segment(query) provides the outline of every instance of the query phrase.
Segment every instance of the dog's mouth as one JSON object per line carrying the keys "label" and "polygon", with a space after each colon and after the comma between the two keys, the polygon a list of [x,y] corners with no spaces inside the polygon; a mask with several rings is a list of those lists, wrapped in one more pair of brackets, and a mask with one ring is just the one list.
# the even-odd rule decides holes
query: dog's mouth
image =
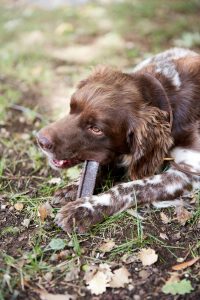
{"label": "dog's mouth", "polygon": [[78,159],[74,158],[75,159],[66,159],[62,160],[54,159],[50,159],[50,164],[56,167],[57,168],[63,169],[68,168],[70,168],[74,166],[83,162],[84,161],[82,161]]}

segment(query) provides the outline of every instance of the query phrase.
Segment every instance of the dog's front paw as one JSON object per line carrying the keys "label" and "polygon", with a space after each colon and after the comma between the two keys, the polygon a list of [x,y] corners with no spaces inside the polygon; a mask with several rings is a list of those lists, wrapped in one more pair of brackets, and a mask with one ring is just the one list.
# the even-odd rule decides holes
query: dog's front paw
{"label": "dog's front paw", "polygon": [[62,206],[71,201],[74,201],[76,199],[78,188],[78,183],[73,183],[62,189],[57,190],[54,195],[54,197],[51,202],[52,205],[55,206]]}
{"label": "dog's front paw", "polygon": [[92,201],[90,203],[89,199],[92,200],[92,198],[86,198],[79,199],[73,202],[71,202],[61,208],[60,212],[57,214],[56,219],[56,223],[65,231],[69,233],[73,231],[73,230],[77,230],[79,233],[83,233],[87,231],[91,226],[103,220],[103,216],[100,212],[96,211],[92,204],[91,205]]}

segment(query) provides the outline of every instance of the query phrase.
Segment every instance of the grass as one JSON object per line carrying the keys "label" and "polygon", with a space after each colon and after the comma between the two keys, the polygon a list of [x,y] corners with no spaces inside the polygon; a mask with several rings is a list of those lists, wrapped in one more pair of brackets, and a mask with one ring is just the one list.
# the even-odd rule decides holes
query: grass
{"label": "grass", "polygon": [[[50,10],[27,6],[0,5],[0,135],[1,139],[0,148],[0,205],[0,241],[1,245],[0,264],[0,300],[9,299],[40,299],[36,290],[39,286],[53,293],[68,293],[78,294],[78,285],[85,293],[83,297],[91,297],[85,287],[83,280],[85,266],[106,262],[121,266],[123,255],[135,256],[141,248],[150,247],[157,251],[160,259],[156,266],[158,271],[156,277],[166,279],[177,259],[181,257],[197,257],[200,253],[199,233],[200,211],[199,195],[197,195],[196,207],[192,217],[183,227],[174,220],[174,209],[168,209],[164,211],[173,221],[168,224],[163,224],[160,217],[160,211],[145,209],[136,206],[136,212],[142,215],[143,219],[133,216],[126,212],[107,218],[104,222],[95,226],[86,234],[79,235],[75,233],[68,235],[55,225],[54,219],[57,209],[52,209],[52,213],[43,222],[38,213],[40,207],[51,200],[55,191],[66,185],[70,178],[76,177],[79,169],[60,174],[50,169],[35,143],[35,133],[49,121],[65,113],[68,104],[62,101],[69,97],[75,84],[88,73],[92,65],[100,63],[108,63],[124,69],[130,68],[142,58],[151,54],[176,45],[177,41],[188,42],[193,49],[199,50],[198,36],[199,26],[199,1],[193,0],[188,2],[179,0],[174,1],[142,0],[131,1],[127,0],[108,4],[88,3],[80,7],[72,6]],[[153,274],[146,281],[145,290],[135,270],[143,268],[137,260],[127,266],[134,281],[134,288],[133,292],[126,290],[127,295],[121,294],[121,290],[115,291],[121,300],[126,297],[131,299],[143,290],[145,298],[149,296],[152,285],[158,286],[158,296],[162,297],[161,289],[163,282],[157,283],[153,267],[148,269]],[[64,56],[66,49],[71,46],[91,48],[87,60],[81,60],[80,54],[69,59]],[[109,253],[100,253],[99,248],[104,241],[112,239],[116,245]],[[198,293],[198,269],[196,265],[189,273],[194,289],[194,293]],[[64,242],[62,250],[52,249],[49,245],[54,239],[60,239]],[[71,281],[64,281],[67,275],[73,277],[72,271],[77,271],[78,278]],[[108,190],[112,185],[112,178],[108,178],[103,189]],[[61,178],[60,183],[55,185],[49,182],[53,178]],[[16,203],[23,203],[21,212],[15,209]],[[160,238],[160,232],[166,232],[168,240]],[[173,235],[180,231],[180,239]],[[28,227],[24,226],[24,220],[28,220]],[[55,56],[55,51],[59,51],[60,56]],[[195,300],[200,294],[194,294]],[[110,297],[110,289],[106,295]],[[186,274],[183,270],[181,277]],[[94,46],[98,45],[98,52]]]}

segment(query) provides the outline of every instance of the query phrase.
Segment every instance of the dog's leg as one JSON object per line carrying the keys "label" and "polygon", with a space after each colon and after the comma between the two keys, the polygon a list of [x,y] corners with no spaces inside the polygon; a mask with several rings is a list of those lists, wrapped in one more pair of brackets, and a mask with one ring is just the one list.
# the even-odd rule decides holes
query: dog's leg
{"label": "dog's leg", "polygon": [[63,188],[59,189],[55,192],[54,196],[51,202],[52,205],[56,207],[60,207],[66,205],[68,202],[73,201],[76,199],[78,190],[79,182],[80,178],[78,178],[78,179],[71,182],[70,184]]}
{"label": "dog's leg", "polygon": [[138,180],[120,184],[112,188],[108,191],[97,196],[88,197],[82,198],[70,203],[63,207],[57,216],[57,222],[65,231],[70,232],[75,228],[80,232],[84,232],[91,226],[102,221],[106,217],[123,211],[129,207],[134,205],[136,201],[140,204],[143,203],[150,203],[158,201],[173,200],[184,194],[185,191],[190,191],[200,186],[200,181],[198,177],[185,174],[172,168],[163,174],[153,176],[147,179],[142,180]]}
{"label": "dog's leg", "polygon": [[[108,184],[108,180],[110,182],[112,177],[112,185],[116,182],[120,180],[122,181],[122,178],[126,172],[126,169],[123,167],[118,167],[118,166],[114,164],[115,165],[100,166],[96,180],[96,187],[94,193],[94,194],[98,194],[100,190],[101,192],[104,186]],[[61,207],[65,205],[69,202],[76,200],[79,184],[81,178],[81,174],[78,178],[67,185],[67,186],[56,191],[53,198],[51,202],[52,205],[56,207]]]}
{"label": "dog's leg", "polygon": [[[57,223],[66,231],[70,232],[75,227],[81,232],[83,232],[93,225],[102,221],[106,217],[120,212],[135,204],[136,200],[140,204],[151,203],[159,201],[175,200],[178,197],[182,196],[186,192],[200,188],[200,177],[184,173],[179,171],[172,166],[169,170],[164,173],[147,178],[142,180],[138,180],[120,184],[115,186],[106,192],[101,194],[89,197],[81,198],[64,206],[57,215]],[[177,163],[188,170],[194,172],[200,172],[200,152],[189,149],[180,148],[176,148],[172,151],[172,155]]]}

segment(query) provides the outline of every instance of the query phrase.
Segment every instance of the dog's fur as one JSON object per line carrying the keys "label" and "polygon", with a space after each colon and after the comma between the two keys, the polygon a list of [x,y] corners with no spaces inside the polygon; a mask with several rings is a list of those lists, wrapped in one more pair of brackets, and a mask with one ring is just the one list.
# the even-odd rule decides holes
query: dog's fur
{"label": "dog's fur", "polygon": [[[124,73],[107,67],[97,67],[89,77],[79,83],[76,92],[72,95],[70,115],[56,122],[41,130],[38,135],[38,141],[41,147],[50,159],[52,165],[58,167],[71,166],[85,160],[96,160],[102,165],[113,164],[126,167],[128,174],[133,181],[119,184],[104,193],[70,202],[63,207],[57,217],[58,223],[64,230],[68,231],[72,230],[74,219],[80,232],[97,222],[102,221],[104,217],[124,210],[134,204],[136,200],[140,203],[149,203],[159,201],[174,200],[188,192],[200,187],[200,177],[182,172],[171,166],[166,172],[158,174],[163,164],[163,160],[167,156],[173,157],[176,163],[190,171],[200,172],[200,135],[199,131],[200,111],[200,57],[197,53],[184,49],[172,49],[146,60],[137,66],[131,74]],[[173,114],[173,123],[171,128],[169,114],[171,106]],[[166,101],[168,96],[170,107]]]}

